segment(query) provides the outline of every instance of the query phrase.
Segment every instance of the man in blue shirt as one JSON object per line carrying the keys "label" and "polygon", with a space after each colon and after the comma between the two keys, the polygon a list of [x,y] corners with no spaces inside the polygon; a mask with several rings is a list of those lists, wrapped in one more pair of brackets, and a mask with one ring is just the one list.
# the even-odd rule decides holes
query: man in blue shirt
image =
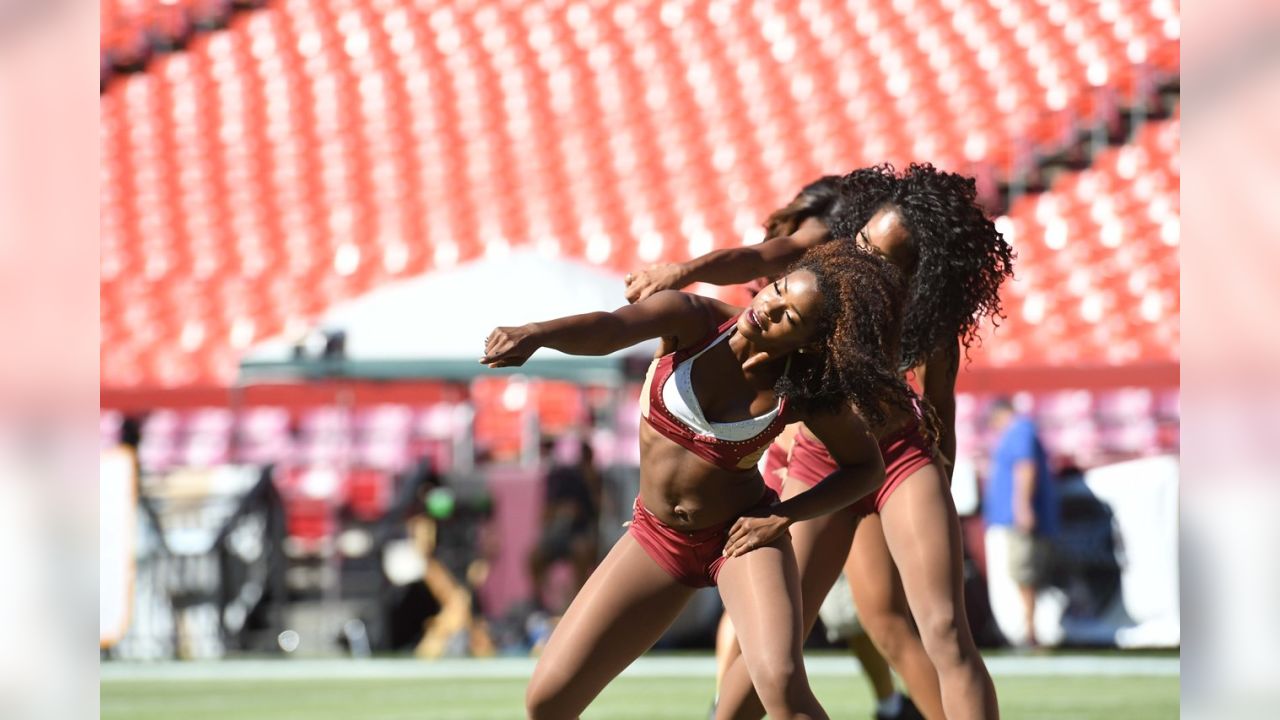
{"label": "man in blue shirt", "polygon": [[1051,559],[1050,539],[1057,533],[1059,516],[1057,495],[1045,450],[1038,437],[1035,422],[1029,417],[1017,414],[1008,398],[1000,398],[993,404],[988,417],[989,427],[999,435],[991,460],[990,474],[983,500],[984,519],[988,528],[1005,528],[1008,534],[1009,574],[1018,586],[1023,601],[1028,643],[1035,646],[1034,615],[1037,588],[1045,582]]}

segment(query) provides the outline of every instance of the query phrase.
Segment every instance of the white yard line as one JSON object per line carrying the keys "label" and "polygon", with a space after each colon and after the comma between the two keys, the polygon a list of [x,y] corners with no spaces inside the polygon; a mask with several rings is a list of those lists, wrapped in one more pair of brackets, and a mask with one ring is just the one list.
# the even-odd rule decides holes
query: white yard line
{"label": "white yard line", "polygon": [[[203,681],[397,679],[447,680],[528,678],[535,662],[530,658],[497,658],[493,659],[456,659],[429,661],[398,659],[351,660],[345,659],[247,660],[147,663],[103,662],[99,677],[104,681]],[[1040,657],[1003,656],[986,658],[986,663],[994,676],[1179,676],[1179,659],[1175,657],[1140,657],[1072,655]],[[623,673],[627,677],[714,677],[714,659],[709,656],[657,656],[640,658]],[[837,676],[858,674],[858,665],[851,657],[819,656],[806,659],[806,668],[810,676]]]}

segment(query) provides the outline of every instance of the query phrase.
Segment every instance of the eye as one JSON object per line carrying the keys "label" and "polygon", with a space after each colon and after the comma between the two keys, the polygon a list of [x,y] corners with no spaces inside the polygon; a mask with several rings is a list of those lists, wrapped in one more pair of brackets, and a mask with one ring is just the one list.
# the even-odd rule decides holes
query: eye
{"label": "eye", "polygon": [[781,295],[781,291],[779,285],[779,281],[775,279],[772,283],[772,286],[775,292],[779,295]]}

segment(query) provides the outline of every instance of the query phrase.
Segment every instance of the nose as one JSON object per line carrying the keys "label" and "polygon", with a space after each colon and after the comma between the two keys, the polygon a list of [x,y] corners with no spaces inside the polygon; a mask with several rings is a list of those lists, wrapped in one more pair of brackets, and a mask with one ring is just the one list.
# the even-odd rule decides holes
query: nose
{"label": "nose", "polygon": [[776,322],[781,319],[786,307],[785,301],[778,295],[773,295],[766,299],[765,306],[766,311],[771,320]]}

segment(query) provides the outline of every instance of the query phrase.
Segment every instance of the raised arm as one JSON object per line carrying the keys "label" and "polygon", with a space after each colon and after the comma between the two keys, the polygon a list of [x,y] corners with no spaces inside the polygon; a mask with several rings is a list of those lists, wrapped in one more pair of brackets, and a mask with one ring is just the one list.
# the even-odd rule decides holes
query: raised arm
{"label": "raised arm", "polygon": [[654,265],[627,276],[625,295],[629,302],[637,302],[656,292],[668,289],[679,289],[695,282],[704,282],[719,285],[742,283],[780,273],[807,250],[829,239],[829,234],[825,225],[815,218],[809,218],[791,235],[771,238],[755,245],[717,250],[685,262]]}
{"label": "raised arm", "polygon": [[692,342],[706,333],[709,305],[703,298],[674,291],[668,291],[653,295],[642,302],[622,307],[612,312],[593,312],[515,327],[497,327],[486,338],[485,353],[480,362],[492,368],[520,366],[541,346],[576,355],[605,355],[648,339],[658,337],[676,338],[678,342]]}
{"label": "raised arm", "polygon": [[955,390],[960,361],[960,347],[958,341],[934,351],[915,372],[920,381],[925,399],[932,405],[940,424],[939,451],[944,456],[946,472],[949,478],[955,461],[956,449],[955,416],[956,407]]}
{"label": "raised arm", "polygon": [[792,524],[836,511],[853,503],[875,490],[884,481],[885,471],[877,440],[864,420],[853,409],[846,407],[838,413],[827,415],[816,415],[805,418],[806,427],[826,446],[839,468],[809,490],[777,504],[768,510],[767,515],[741,517],[731,529],[725,551],[726,556],[733,557],[765,545],[777,538]]}

